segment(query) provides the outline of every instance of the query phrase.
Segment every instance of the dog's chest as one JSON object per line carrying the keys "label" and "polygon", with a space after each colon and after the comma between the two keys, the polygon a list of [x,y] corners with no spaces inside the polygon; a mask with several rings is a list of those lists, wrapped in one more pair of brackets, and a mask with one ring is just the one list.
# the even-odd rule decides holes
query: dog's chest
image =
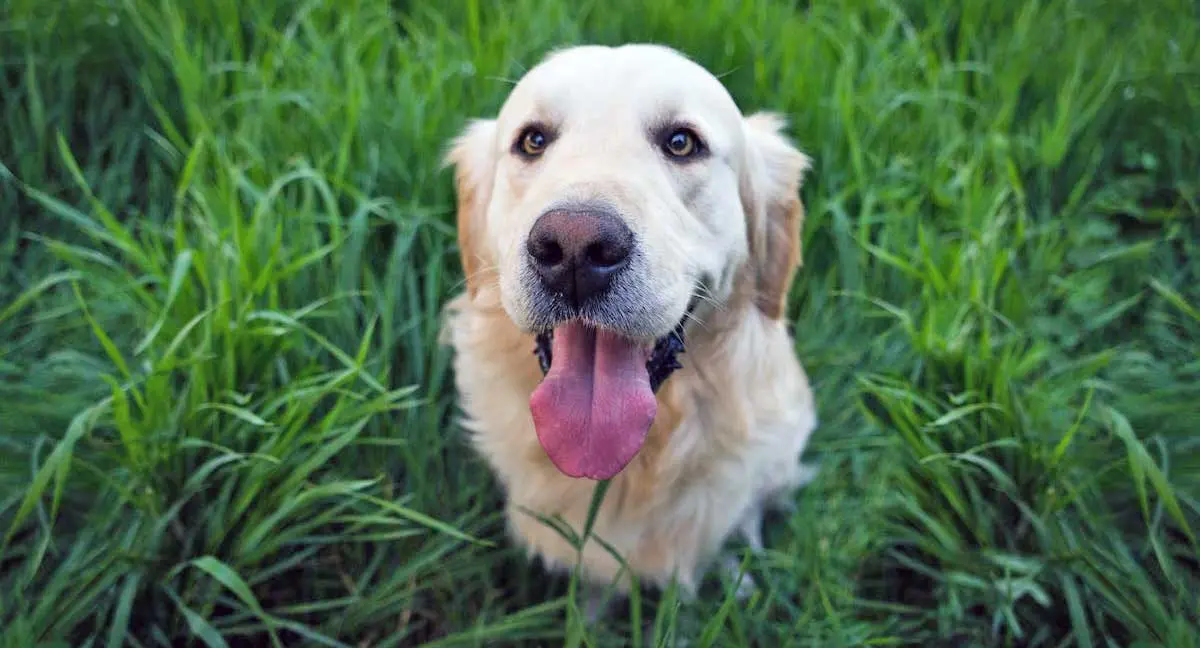
{"label": "dog's chest", "polygon": [[[652,473],[650,462],[636,462],[614,480],[606,493],[592,531],[604,543],[590,542],[585,549],[585,565],[592,576],[601,579],[613,578],[621,570],[604,545],[616,550],[625,562],[644,579],[664,585],[674,574],[689,582],[697,571],[718,549],[753,504],[755,489],[734,465],[725,466],[723,461],[706,463],[705,474],[679,474]],[[577,558],[576,549],[537,516],[556,518],[578,534],[584,529],[597,482],[565,478],[531,451],[528,461],[508,474],[508,516],[516,540],[545,561],[548,567],[569,569]]]}

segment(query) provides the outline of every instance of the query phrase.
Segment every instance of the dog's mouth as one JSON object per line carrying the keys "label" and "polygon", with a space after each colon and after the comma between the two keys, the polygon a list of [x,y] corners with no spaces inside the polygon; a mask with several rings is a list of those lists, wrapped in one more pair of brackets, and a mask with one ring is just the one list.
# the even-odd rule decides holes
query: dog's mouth
{"label": "dog's mouth", "polygon": [[611,478],[620,472],[640,451],[656,414],[656,392],[673,372],[682,367],[677,356],[684,351],[684,315],[673,331],[655,341],[652,345],[635,341],[608,330],[573,320],[538,335],[535,349],[544,377],[530,399],[531,413],[539,441],[556,467],[565,475],[600,480]]}

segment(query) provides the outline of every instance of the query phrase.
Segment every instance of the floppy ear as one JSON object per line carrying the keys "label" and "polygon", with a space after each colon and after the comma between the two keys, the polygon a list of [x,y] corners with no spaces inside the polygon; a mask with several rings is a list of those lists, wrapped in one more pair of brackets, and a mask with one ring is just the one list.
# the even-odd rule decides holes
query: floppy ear
{"label": "floppy ear", "polygon": [[486,206],[489,202],[494,176],[494,120],[474,120],[467,125],[459,136],[453,140],[444,158],[444,164],[455,168],[456,197],[457,213],[456,218],[457,240],[468,293],[472,298],[494,272],[496,262],[486,244]]}
{"label": "floppy ear", "polygon": [[742,202],[747,221],[749,252],[749,280],[756,307],[770,319],[780,319],[784,314],[789,290],[796,270],[801,263],[800,233],[805,213],[799,194],[804,175],[811,165],[810,158],[798,150],[781,134],[785,124],[781,116],[771,113],[757,113],[745,118],[746,156],[740,183]]}

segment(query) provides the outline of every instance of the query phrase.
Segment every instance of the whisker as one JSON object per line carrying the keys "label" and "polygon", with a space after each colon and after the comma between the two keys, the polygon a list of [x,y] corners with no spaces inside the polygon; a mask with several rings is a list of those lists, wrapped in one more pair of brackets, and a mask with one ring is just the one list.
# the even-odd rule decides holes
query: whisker
{"label": "whisker", "polygon": [[726,310],[726,304],[714,297],[712,290],[702,281],[698,281],[692,292],[692,297],[699,299],[712,306],[720,311]]}
{"label": "whisker", "polygon": [[724,307],[723,303],[715,298],[705,294],[693,291],[690,296],[717,307]]}
{"label": "whisker", "polygon": [[[455,282],[451,286],[452,290],[459,290],[465,288],[468,281],[477,280],[482,280],[486,281],[485,275],[493,272],[499,269],[498,264],[493,264],[483,267],[472,273],[464,274],[463,278]],[[499,285],[498,273],[494,273],[495,279],[491,282],[484,284],[490,287],[494,284],[497,288]]]}
{"label": "whisker", "polygon": [[743,68],[739,65],[727,70],[727,71],[716,73],[713,75],[718,79],[722,80],[736,73]]}
{"label": "whisker", "polygon": [[488,76],[483,78],[487,79],[486,80],[504,83],[512,86],[516,86],[519,80],[511,78],[498,76]]}
{"label": "whisker", "polygon": [[693,313],[689,312],[685,312],[683,319],[684,320],[694,323],[696,326],[702,330],[708,330],[707,324],[702,320],[696,317]]}

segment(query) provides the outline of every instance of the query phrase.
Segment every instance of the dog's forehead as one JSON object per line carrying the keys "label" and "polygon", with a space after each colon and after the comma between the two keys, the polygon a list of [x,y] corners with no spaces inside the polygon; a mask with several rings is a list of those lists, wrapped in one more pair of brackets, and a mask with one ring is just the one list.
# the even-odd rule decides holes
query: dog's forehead
{"label": "dog's forehead", "polygon": [[548,119],[563,119],[568,116],[588,113],[613,117],[618,108],[640,116],[683,112],[703,113],[711,120],[732,120],[741,114],[727,90],[711,72],[673,49],[656,45],[633,44],[613,47],[591,45],[574,47],[553,52],[521,78],[501,109],[501,119],[525,120],[532,113]]}

